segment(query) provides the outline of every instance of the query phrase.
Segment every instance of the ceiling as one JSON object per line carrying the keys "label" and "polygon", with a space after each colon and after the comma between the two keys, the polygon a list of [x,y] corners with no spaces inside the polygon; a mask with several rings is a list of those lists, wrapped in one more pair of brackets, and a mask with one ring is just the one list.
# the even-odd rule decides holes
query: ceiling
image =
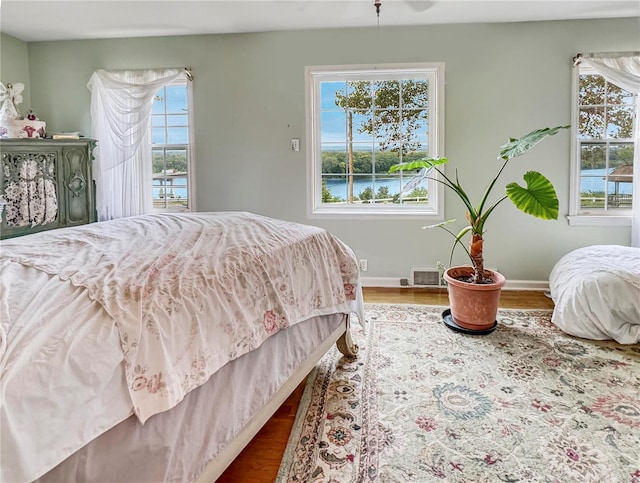
{"label": "ceiling", "polygon": [[209,0],[205,1],[139,0],[0,0],[0,31],[27,42],[57,40],[231,33],[330,28],[365,27],[381,26],[421,25],[451,23],[507,22],[623,17],[638,17],[640,26],[640,1],[594,0],[383,0],[379,20],[376,14],[373,0]]}

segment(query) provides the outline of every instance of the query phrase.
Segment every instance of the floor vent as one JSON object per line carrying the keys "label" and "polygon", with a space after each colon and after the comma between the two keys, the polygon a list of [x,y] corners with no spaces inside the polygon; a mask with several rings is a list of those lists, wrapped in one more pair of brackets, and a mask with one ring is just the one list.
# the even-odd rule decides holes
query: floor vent
{"label": "floor vent", "polygon": [[440,275],[438,269],[412,269],[412,284],[415,286],[432,286],[437,287],[444,286],[444,282],[441,280]]}

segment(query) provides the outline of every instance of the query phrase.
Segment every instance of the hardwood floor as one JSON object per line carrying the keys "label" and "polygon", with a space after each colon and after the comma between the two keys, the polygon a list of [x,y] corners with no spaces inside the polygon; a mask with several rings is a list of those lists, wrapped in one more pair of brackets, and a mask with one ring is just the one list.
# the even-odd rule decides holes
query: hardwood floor
{"label": "hardwood floor", "polygon": [[[275,480],[294,420],[305,382],[304,380],[298,387],[217,481],[221,483],[271,483]],[[447,289],[387,288],[364,288],[365,303],[394,303],[440,305],[448,305]],[[500,306],[506,308],[553,308],[553,301],[542,292],[532,291],[503,291],[500,300]]]}
{"label": "hardwood floor", "polygon": [[[446,289],[406,288],[363,288],[364,299],[366,303],[392,303],[409,304],[448,305],[448,297]],[[500,298],[500,306],[506,308],[539,308],[543,309],[548,308],[553,308],[553,303],[551,299],[546,296],[540,291],[528,291],[502,290]]]}

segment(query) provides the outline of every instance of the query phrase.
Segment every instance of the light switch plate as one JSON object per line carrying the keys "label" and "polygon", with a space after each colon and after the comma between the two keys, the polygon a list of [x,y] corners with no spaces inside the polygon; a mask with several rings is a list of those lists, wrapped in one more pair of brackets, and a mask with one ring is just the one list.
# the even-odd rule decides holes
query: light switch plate
{"label": "light switch plate", "polygon": [[296,152],[300,150],[300,139],[298,138],[292,138],[291,141],[291,147],[292,151],[296,151]]}

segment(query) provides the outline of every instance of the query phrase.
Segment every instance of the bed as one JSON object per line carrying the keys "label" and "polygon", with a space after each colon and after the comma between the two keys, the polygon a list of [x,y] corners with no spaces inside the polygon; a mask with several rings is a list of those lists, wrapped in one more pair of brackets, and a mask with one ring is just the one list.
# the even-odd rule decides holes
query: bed
{"label": "bed", "polygon": [[613,339],[622,344],[632,344],[640,342],[640,248],[636,248],[616,245],[594,245],[574,250],[565,255],[556,263],[551,272],[549,281],[551,297],[555,305],[552,318],[553,323],[566,333],[579,337],[597,340]]}
{"label": "bed", "polygon": [[350,314],[355,312],[364,320],[357,262],[350,248],[323,229],[243,212],[146,215],[53,230],[2,240],[0,253],[1,295],[0,371],[1,481],[214,481],[290,394],[334,342],[345,355],[355,355],[358,349],[349,336]]}

